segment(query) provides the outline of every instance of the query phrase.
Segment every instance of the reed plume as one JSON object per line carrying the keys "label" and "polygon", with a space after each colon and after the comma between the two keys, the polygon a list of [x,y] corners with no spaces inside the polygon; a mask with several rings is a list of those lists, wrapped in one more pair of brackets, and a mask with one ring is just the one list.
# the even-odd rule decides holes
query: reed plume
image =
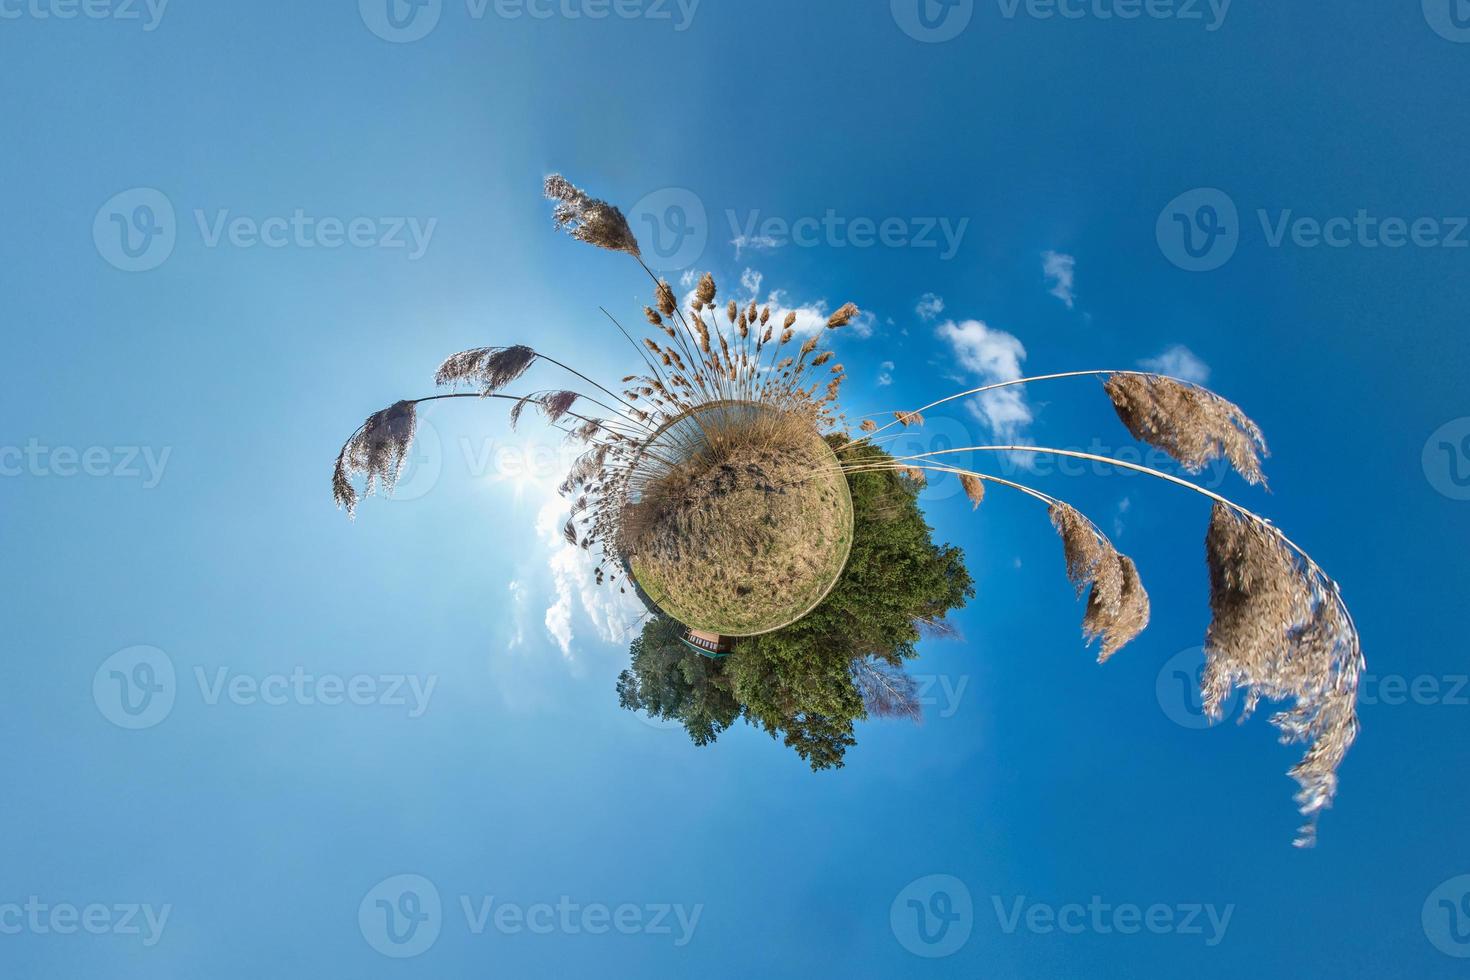
{"label": "reed plume", "polygon": [[705,306],[711,306],[717,294],[716,284],[712,274],[706,272],[697,283],[695,294],[697,302]]}
{"label": "reed plume", "polygon": [[545,178],[544,189],[546,197],[557,202],[553,211],[553,219],[556,226],[576,239],[601,248],[625,252],[635,257],[640,255],[638,243],[623,213],[616,207],[604,201],[591,197],[557,173]]}
{"label": "reed plume", "polygon": [[416,434],[417,426],[416,407],[414,401],[400,400],[392,405],[370,415],[342,447],[335,461],[332,481],[334,498],[338,506],[346,510],[349,518],[353,518],[360,498],[352,482],[352,475],[366,475],[365,495],[371,495],[379,485],[385,494],[391,495]]}
{"label": "reed plume", "polygon": [[960,478],[964,492],[972,504],[972,509],[977,509],[983,500],[985,493],[984,481],[970,473],[960,474]]}
{"label": "reed plume", "polygon": [[563,390],[549,393],[539,400],[540,408],[550,422],[555,423],[567,414],[580,396],[576,391]]}
{"label": "reed plume", "polygon": [[1093,582],[1094,570],[1100,563],[1104,553],[1099,536],[1094,530],[1092,524],[1074,508],[1058,500],[1050,509],[1051,520],[1063,544],[1067,575],[1079,597]]}
{"label": "reed plume", "polygon": [[1138,636],[1147,625],[1150,613],[1149,600],[1133,561],[1116,551],[1111,541],[1076,509],[1056,500],[1050,507],[1051,519],[1063,544],[1067,575],[1079,597],[1090,587],[1083,623],[1084,640],[1089,643],[1101,637],[1102,643],[1098,662],[1105,662],[1119,649]]}
{"label": "reed plume", "polygon": [[827,329],[835,329],[848,325],[859,312],[859,308],[855,304],[848,302],[841,307],[828,318]]}
{"label": "reed plume", "polygon": [[538,355],[532,348],[522,345],[505,347],[480,347],[453,354],[440,365],[435,376],[435,383],[440,386],[477,382],[485,393],[495,392],[519,379],[534,362]]}
{"label": "reed plume", "polygon": [[512,431],[515,431],[518,425],[521,414],[527,404],[533,400],[533,395],[527,395],[519,398],[509,412],[509,420],[511,424]]}
{"label": "reed plume", "polygon": [[1148,625],[1150,614],[1149,598],[1131,558],[1109,549],[1102,560],[1109,566],[1105,574],[1100,574],[1089,596],[1083,622],[1084,638],[1089,643],[1101,637],[1101,645],[1098,661],[1103,664],[1116,652],[1139,635]]}
{"label": "reed plume", "polygon": [[1121,421],[1135,438],[1162,449],[1192,473],[1200,472],[1207,464],[1223,455],[1250,484],[1264,482],[1260,459],[1268,451],[1260,430],[1238,406],[1203,388],[1167,377],[1131,373],[1110,375],[1103,384]]}
{"label": "reed plume", "polygon": [[1290,772],[1301,786],[1296,798],[1307,820],[1297,844],[1305,847],[1314,841],[1319,812],[1330,806],[1337,788],[1336,770],[1357,735],[1356,691],[1363,664],[1358,635],[1333,584],[1275,528],[1218,502],[1214,507],[1206,541],[1213,619],[1207,634],[1203,702],[1208,717],[1220,719],[1225,699],[1236,687],[1246,690],[1245,716],[1249,716],[1261,697],[1292,703],[1270,719],[1281,732],[1283,743],[1307,743],[1306,757]]}

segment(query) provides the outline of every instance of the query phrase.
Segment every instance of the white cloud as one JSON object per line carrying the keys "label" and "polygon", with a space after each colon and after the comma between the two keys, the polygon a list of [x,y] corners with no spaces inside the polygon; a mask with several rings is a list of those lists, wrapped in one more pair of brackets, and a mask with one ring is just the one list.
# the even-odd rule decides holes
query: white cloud
{"label": "white cloud", "polygon": [[741,284],[742,288],[749,296],[754,297],[759,295],[763,277],[761,273],[754,269],[750,268],[746,268],[741,276]]}
{"label": "white cloud", "polygon": [[[952,346],[957,364],[983,384],[1014,380],[1022,378],[1021,364],[1027,353],[1019,339],[1004,331],[991,328],[977,319],[959,322],[945,321],[936,330],[937,336]],[[1012,386],[983,393],[968,403],[970,410],[1004,441],[1014,443],[1023,441],[1025,429],[1033,419],[1022,386]]]}
{"label": "white cloud", "polygon": [[945,309],[945,304],[941,297],[933,293],[925,293],[919,300],[915,311],[922,320],[932,320],[938,317]]}
{"label": "white cloud", "polygon": [[618,593],[616,585],[596,585],[594,573],[596,562],[592,553],[567,542],[561,532],[568,513],[567,502],[551,489],[549,498],[539,510],[536,521],[537,534],[550,550],[549,561],[554,597],[545,614],[545,626],[566,659],[573,660],[572,646],[574,622],[578,608],[590,620],[598,636],[605,641],[612,642],[622,639],[644,609],[634,595]]}
{"label": "white cloud", "polygon": [[1125,530],[1125,516],[1129,511],[1131,507],[1131,497],[1125,496],[1118,502],[1113,524],[1114,538],[1121,538]]}
{"label": "white cloud", "polygon": [[851,334],[861,339],[870,338],[874,333],[876,322],[875,314],[864,310],[852,319],[846,327],[842,328],[842,332]]}
{"label": "white cloud", "polygon": [[518,580],[512,579],[507,586],[511,596],[511,604],[513,631],[508,643],[508,649],[515,649],[522,646],[525,638],[524,631],[524,611],[526,596],[525,586]]}
{"label": "white cloud", "polygon": [[893,380],[892,373],[895,367],[895,363],[891,361],[883,361],[880,366],[880,371],[876,383],[879,387],[891,385]]}
{"label": "white cloud", "polygon": [[1140,366],[1147,370],[1199,384],[1207,382],[1210,376],[1210,367],[1185,346],[1177,344],[1169,347],[1157,357],[1140,360]]}
{"label": "white cloud", "polygon": [[[784,290],[772,290],[762,303],[758,298],[760,285],[763,277],[756,270],[748,269],[742,276],[742,286],[745,290],[744,304],[754,300],[771,309],[771,321],[779,330],[789,313],[796,313],[796,319],[792,327],[796,336],[803,337],[825,332],[828,319],[835,308],[822,300],[806,303],[795,303]],[[865,339],[872,336],[876,327],[876,316],[868,311],[861,311],[847,326],[833,333],[848,334]]]}
{"label": "white cloud", "polygon": [[741,258],[742,252],[747,249],[754,251],[767,251],[779,247],[780,242],[769,236],[753,236],[739,235],[730,241],[735,248],[735,257],[737,261]]}
{"label": "white cloud", "polygon": [[[792,328],[797,336],[808,336],[826,331],[827,321],[834,309],[827,302],[819,300],[811,303],[792,305],[785,292],[780,290],[772,290],[765,303],[772,309],[772,322],[783,324],[788,313],[796,313],[796,319]],[[834,333],[851,335],[864,339],[873,336],[876,324],[876,316],[868,311],[861,311],[849,324]]]}
{"label": "white cloud", "polygon": [[1042,253],[1043,263],[1043,273],[1051,285],[1050,294],[1062,300],[1068,309],[1073,309],[1075,301],[1074,281],[1075,277],[1075,256],[1048,250]]}
{"label": "white cloud", "polygon": [[783,291],[774,289],[769,295],[766,302],[772,308],[772,321],[779,325],[784,322],[788,314],[795,313],[796,319],[792,327],[797,336],[807,336],[825,331],[826,322],[832,312],[825,302],[820,302],[792,305]]}

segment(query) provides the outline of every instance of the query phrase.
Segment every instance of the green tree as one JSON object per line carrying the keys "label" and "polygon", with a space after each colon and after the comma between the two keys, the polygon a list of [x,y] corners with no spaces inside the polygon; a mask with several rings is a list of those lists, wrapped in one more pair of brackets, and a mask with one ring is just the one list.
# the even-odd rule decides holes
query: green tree
{"label": "green tree", "polygon": [[681,721],[696,745],[710,744],[741,716],[741,707],[731,690],[732,685],[721,669],[720,663],[700,656],[681,642],[682,626],[669,617],[653,616],[630,646],[631,666],[620,674],[617,684],[620,705],[626,709],[645,711],[650,717]]}

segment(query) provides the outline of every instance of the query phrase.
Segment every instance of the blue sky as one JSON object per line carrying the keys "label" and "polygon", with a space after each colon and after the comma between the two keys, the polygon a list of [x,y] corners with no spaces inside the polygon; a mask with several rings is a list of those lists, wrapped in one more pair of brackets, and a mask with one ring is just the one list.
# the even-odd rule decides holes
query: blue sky
{"label": "blue sky", "polygon": [[[0,693],[8,788],[0,814],[0,971],[7,976],[1006,976],[1459,975],[1470,946],[1464,552],[1470,540],[1467,127],[1459,94],[1470,77],[1468,12],[1443,4],[974,3],[595,0],[216,4],[0,0],[4,366],[0,509],[7,676]],[[868,723],[844,770],[815,775],[765,734],[737,728],[710,749],[618,709],[613,684],[627,657],[620,608],[557,543],[556,443],[481,403],[438,403],[399,500],[368,499],[354,525],[332,509],[327,473],[340,442],[369,411],[428,390],[440,358],[468,346],[526,341],[615,381],[634,361],[597,309],[635,321],[649,290],[636,266],[555,235],[538,182],[554,169],[626,208],[656,265],[715,272],[725,294],[770,296],[813,317],[851,299],[870,315],[838,341],[853,414],[912,407],[990,375],[1159,364],[1193,372],[1252,413],[1271,441],[1270,495],[1215,472],[1200,477],[1274,518],[1342,583],[1369,657],[1362,728],[1316,850],[1292,850],[1291,762],[1265,718],[1203,730],[1183,690],[1208,621],[1203,500],[1139,476],[1012,470],[1091,514],[1137,562],[1153,597],[1153,625],[1104,668],[1093,663],[1046,516],[1027,500],[992,491],[978,515],[942,480],[924,498],[938,537],[965,548],[978,595],[955,619],[964,639],[926,642],[914,667],[932,698],[924,724]],[[1045,445],[1136,453],[1095,382],[1059,380],[1005,402],[947,405],[914,440],[934,448],[1012,437]]]}

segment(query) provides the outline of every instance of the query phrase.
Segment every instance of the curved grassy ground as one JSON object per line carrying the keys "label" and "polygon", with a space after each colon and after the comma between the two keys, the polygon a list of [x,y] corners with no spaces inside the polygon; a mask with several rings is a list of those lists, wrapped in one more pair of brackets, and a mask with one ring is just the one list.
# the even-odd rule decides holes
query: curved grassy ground
{"label": "curved grassy ground", "polygon": [[802,618],[827,595],[845,566],[852,542],[853,510],[848,485],[829,446],[815,430],[788,435],[780,444],[726,445],[708,458],[697,457],[664,480],[650,500],[633,506],[651,508],[625,557],[642,591],[667,614],[689,627],[729,636],[751,636],[782,628]]}

